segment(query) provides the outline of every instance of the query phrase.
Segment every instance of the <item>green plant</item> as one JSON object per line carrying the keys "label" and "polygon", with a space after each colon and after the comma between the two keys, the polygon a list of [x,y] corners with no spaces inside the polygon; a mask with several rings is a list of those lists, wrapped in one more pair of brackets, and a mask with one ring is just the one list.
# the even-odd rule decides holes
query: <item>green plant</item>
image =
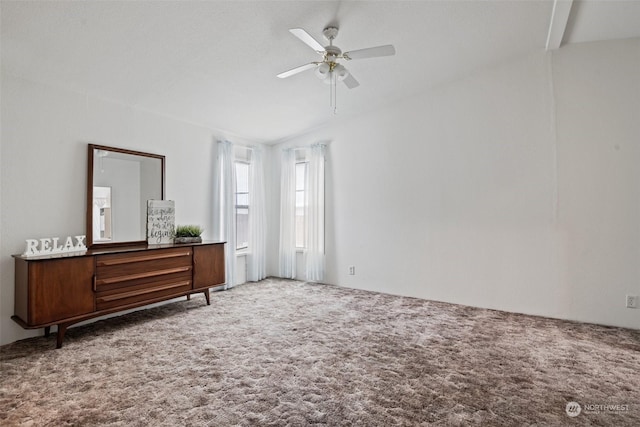
{"label": "green plant", "polygon": [[196,225],[177,225],[175,231],[175,237],[197,237],[202,234],[204,230],[200,226]]}

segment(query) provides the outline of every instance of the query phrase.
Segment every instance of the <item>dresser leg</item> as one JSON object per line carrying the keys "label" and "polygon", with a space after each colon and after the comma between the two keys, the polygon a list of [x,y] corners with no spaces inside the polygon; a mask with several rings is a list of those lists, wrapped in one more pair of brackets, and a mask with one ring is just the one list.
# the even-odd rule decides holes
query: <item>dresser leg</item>
{"label": "dresser leg", "polygon": [[207,289],[203,291],[204,294],[206,299],[207,305],[210,305],[210,295],[208,287]]}
{"label": "dresser leg", "polygon": [[56,348],[59,349],[62,347],[63,340],[67,329],[70,324],[69,323],[65,323],[63,324],[59,324],[58,326],[57,339]]}
{"label": "dresser leg", "polygon": [[50,326],[46,326],[45,328],[44,326],[44,337],[48,337],[50,336],[50,332],[51,328]]}
{"label": "dresser leg", "polygon": [[191,294],[189,294],[185,297],[187,297],[187,300],[191,300]]}

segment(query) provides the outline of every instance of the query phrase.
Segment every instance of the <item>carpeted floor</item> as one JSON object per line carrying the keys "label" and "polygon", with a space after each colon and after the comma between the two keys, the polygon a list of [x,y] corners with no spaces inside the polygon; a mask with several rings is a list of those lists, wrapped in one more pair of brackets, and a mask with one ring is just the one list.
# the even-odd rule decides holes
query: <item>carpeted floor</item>
{"label": "carpeted floor", "polygon": [[[347,426],[478,425],[583,425],[640,426],[640,332],[519,315],[336,287],[273,279],[212,294],[212,305],[206,307],[203,296],[70,329],[62,349],[55,350],[55,336],[30,339],[1,347],[0,425],[62,426],[67,425],[157,426],[308,425]],[[581,414],[570,418],[565,409],[572,400],[580,404]]]}

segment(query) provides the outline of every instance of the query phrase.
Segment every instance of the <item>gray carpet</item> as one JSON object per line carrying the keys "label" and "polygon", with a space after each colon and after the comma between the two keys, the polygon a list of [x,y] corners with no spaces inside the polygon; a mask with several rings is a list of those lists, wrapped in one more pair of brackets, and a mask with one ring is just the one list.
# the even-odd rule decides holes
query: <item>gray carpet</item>
{"label": "gray carpet", "polygon": [[[490,425],[520,426],[529,425],[640,425],[640,331],[560,321],[335,287],[274,279],[212,294],[212,306],[205,305],[203,296],[70,329],[62,349],[55,350],[55,337],[29,339],[1,347],[0,424],[44,426],[80,425],[143,426],[321,425],[334,426]],[[567,416],[566,403],[576,401],[582,406],[578,417]]]}

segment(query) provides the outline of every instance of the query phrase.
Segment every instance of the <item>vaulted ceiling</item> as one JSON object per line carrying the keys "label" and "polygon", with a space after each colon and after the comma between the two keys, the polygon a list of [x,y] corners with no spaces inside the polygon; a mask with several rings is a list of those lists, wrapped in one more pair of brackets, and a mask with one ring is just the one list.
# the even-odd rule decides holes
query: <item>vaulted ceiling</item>
{"label": "vaulted ceiling", "polygon": [[546,48],[551,27],[558,44],[640,36],[640,1],[573,0],[517,1],[440,1],[16,1],[1,1],[2,72],[25,79],[66,88],[215,129],[223,133],[254,141],[273,142],[335,120],[328,87],[309,70],[286,79],[277,79],[276,74],[320,58],[316,53],[288,32],[289,28],[302,27],[324,45],[323,28],[330,24],[341,28],[335,43],[345,51],[392,43],[397,50],[396,56],[349,61],[345,64],[361,85],[351,90],[340,84],[337,91],[337,116],[347,117],[402,99],[493,65]]}

